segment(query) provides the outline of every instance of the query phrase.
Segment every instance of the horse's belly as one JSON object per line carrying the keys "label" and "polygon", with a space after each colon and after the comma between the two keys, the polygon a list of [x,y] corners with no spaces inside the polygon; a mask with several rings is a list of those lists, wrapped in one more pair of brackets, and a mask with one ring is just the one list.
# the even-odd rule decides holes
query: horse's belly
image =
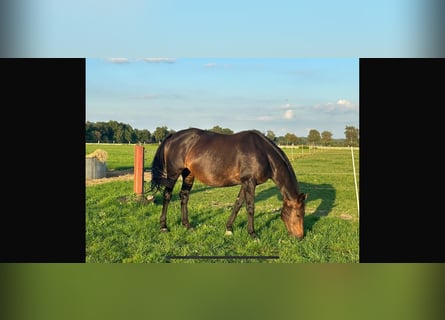
{"label": "horse's belly", "polygon": [[265,174],[258,172],[257,174],[251,173],[249,169],[247,172],[243,171],[238,168],[234,167],[229,169],[223,169],[219,167],[213,167],[208,170],[204,170],[201,168],[193,168],[193,167],[189,169],[195,178],[204,184],[215,187],[222,187],[229,186],[240,185],[242,177],[251,177],[255,180],[256,184],[261,184],[268,180],[269,176]]}
{"label": "horse's belly", "polygon": [[209,186],[217,187],[232,186],[241,184],[239,173],[234,173],[230,174],[219,172],[218,170],[214,171],[206,171],[208,172],[200,171],[196,171],[190,170],[196,179],[205,184]]}

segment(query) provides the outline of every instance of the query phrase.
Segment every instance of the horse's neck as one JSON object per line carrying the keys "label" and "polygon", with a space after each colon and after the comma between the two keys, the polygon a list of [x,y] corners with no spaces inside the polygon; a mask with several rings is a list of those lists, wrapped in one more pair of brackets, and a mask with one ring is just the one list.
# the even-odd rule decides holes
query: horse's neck
{"label": "horse's neck", "polygon": [[298,195],[299,191],[298,183],[293,174],[289,172],[289,174],[281,174],[291,169],[287,168],[277,168],[273,180],[279,189],[282,195],[283,200],[287,200],[296,199],[297,195]]}
{"label": "horse's neck", "polygon": [[269,149],[269,163],[272,168],[272,179],[275,183],[279,189],[283,197],[283,200],[287,200],[296,199],[299,193],[299,188],[295,173],[287,157],[281,149],[266,138],[260,134],[264,141],[267,141],[271,149]]}
{"label": "horse's neck", "polygon": [[281,184],[277,183],[277,185],[282,195],[283,199],[283,200],[287,200],[296,199],[296,198],[298,194],[298,188],[296,183],[292,185],[285,184]]}

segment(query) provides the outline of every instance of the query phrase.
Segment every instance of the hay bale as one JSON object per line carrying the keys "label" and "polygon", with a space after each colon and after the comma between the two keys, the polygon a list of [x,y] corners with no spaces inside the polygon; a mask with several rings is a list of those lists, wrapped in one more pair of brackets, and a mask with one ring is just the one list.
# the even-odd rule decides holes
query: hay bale
{"label": "hay bale", "polygon": [[97,149],[91,153],[87,155],[86,154],[86,158],[95,158],[99,160],[100,162],[105,163],[108,157],[108,153],[104,150],[100,149]]}
{"label": "hay bale", "polygon": [[98,179],[106,177],[106,161],[108,157],[108,153],[101,149],[96,149],[95,151],[87,155],[86,156],[86,179]]}

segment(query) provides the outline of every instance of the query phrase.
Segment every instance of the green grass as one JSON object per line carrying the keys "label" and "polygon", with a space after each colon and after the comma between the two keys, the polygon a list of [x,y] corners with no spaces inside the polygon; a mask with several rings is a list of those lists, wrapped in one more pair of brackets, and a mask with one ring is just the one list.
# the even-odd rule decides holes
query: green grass
{"label": "green grass", "polygon": [[[359,263],[359,225],[351,153],[350,149],[317,149],[310,151],[306,148],[302,154],[300,149],[284,149],[290,158],[303,192],[308,192],[305,226],[305,238],[301,241],[289,237],[279,214],[282,202],[280,194],[272,180],[257,186],[255,204],[255,229],[260,241],[252,240],[247,232],[247,220],[245,208],[241,209],[235,222],[232,236],[224,236],[226,224],[240,187],[212,188],[195,181],[189,202],[189,219],[195,230],[189,232],[182,226],[178,193],[180,186],[180,180],[176,185],[167,215],[167,222],[170,233],[159,232],[159,221],[162,204],[162,194],[155,194],[155,203],[142,204],[134,200],[133,181],[118,181],[86,187],[86,261],[91,263],[98,262],[108,262],[139,263],[143,262],[202,263],[216,262],[221,263]],[[86,153],[92,152],[99,147],[109,153],[108,169],[133,168],[134,145],[96,145],[86,145]],[[197,259],[196,256],[278,256],[278,259]],[[145,168],[149,168],[157,145],[146,146]],[[354,154],[358,186],[359,182],[359,152],[355,149]],[[193,256],[195,259],[168,259],[169,256]]]}

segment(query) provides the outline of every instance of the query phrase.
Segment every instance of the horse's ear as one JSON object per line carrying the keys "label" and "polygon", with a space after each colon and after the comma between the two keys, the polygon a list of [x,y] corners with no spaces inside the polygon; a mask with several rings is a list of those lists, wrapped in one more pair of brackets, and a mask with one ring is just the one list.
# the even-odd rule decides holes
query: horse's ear
{"label": "horse's ear", "polygon": [[298,198],[301,203],[302,201],[306,200],[309,194],[308,193],[304,194],[306,193],[300,193],[298,197]]}

